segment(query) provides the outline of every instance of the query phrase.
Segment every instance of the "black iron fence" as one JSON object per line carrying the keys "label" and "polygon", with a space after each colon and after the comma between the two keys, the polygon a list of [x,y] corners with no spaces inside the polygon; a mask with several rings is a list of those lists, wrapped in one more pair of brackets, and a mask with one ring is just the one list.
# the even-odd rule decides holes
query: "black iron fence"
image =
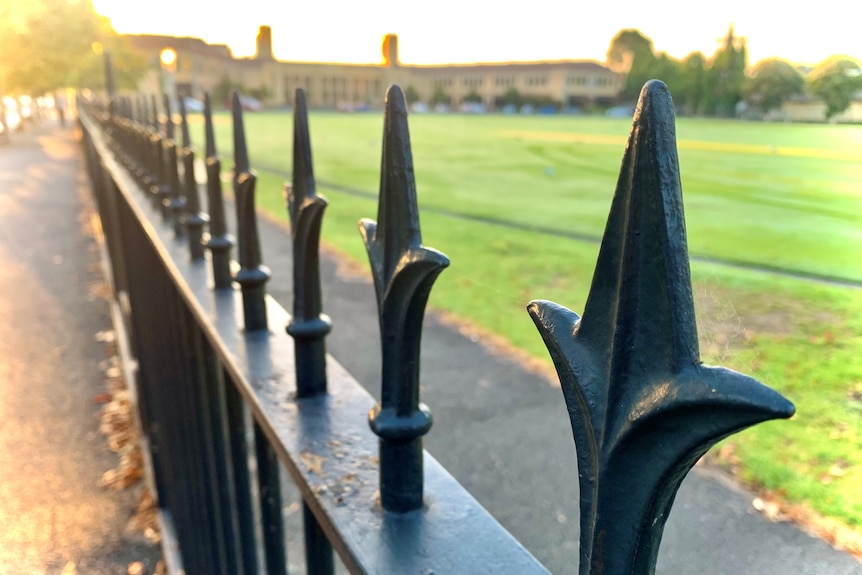
{"label": "black iron fence", "polygon": [[[149,451],[170,570],[192,574],[287,573],[279,474],[286,469],[302,494],[307,573],[333,573],[333,548],[350,572],[398,574],[491,573],[547,573],[421,446],[433,418],[419,398],[419,353],[424,310],[431,287],[449,259],[422,244],[405,103],[400,88],[392,86],[386,100],[378,221],[362,220],[359,227],[368,252],[378,304],[381,337],[382,391],[379,405],[324,349],[331,323],[322,310],[318,264],[319,233],[327,199],[316,193],[303,92],[296,91],[292,183],[285,188],[293,240],[294,303],[290,314],[264,293],[269,271],[263,263],[255,210],[255,177],[247,155],[241,107],[233,98],[233,191],[237,213],[236,241],[228,232],[209,99],[205,111],[207,214],[202,209],[185,111],[180,104],[182,142],[177,144],[167,97],[160,124],[155,98],[116,97],[107,105],[79,103],[83,144],[109,252],[114,286],[129,339],[143,432]],[[552,302],[532,301],[527,307],[557,367],[577,449],[580,490],[580,574],[613,575],[653,573],[663,526],[681,480],[702,454],[719,439],[758,422],[793,414],[791,403],[745,375],[700,364],[690,282],[671,98],[664,84],[652,81],[642,91],[583,318]],[[238,263],[230,259],[235,243]]]}

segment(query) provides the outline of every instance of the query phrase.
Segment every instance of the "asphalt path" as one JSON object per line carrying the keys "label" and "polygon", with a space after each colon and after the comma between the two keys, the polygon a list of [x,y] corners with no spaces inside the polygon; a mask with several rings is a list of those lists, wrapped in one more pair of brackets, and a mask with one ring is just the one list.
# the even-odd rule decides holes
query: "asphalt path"
{"label": "asphalt path", "polygon": [[112,328],[107,303],[94,293],[101,280],[97,244],[82,231],[81,217],[87,217],[90,199],[80,160],[79,146],[71,130],[56,130],[52,121],[45,119],[41,125],[12,136],[11,142],[0,145],[0,301],[0,573],[12,575],[124,575],[130,562],[143,561],[152,569],[159,555],[158,548],[127,528],[140,492],[136,489],[114,493],[97,486],[102,474],[117,465],[117,455],[109,451],[105,437],[99,433],[99,406],[92,399],[106,391],[105,377],[99,365],[106,357],[106,345],[95,340],[96,333]]}

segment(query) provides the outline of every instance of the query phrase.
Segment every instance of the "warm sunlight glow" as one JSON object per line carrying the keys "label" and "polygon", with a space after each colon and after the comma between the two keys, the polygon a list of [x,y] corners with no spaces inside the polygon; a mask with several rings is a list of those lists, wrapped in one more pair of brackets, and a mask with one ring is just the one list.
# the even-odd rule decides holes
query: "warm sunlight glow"
{"label": "warm sunlight glow", "polygon": [[177,59],[177,55],[176,51],[172,48],[164,48],[160,53],[160,61],[163,67],[167,69],[174,69]]}
{"label": "warm sunlight glow", "polygon": [[110,18],[117,32],[199,37],[210,43],[226,43],[237,57],[254,56],[256,35],[259,25],[272,25],[274,56],[283,60],[370,63],[380,63],[380,42],[386,33],[398,33],[401,62],[408,64],[420,64],[518,60],[587,59],[603,61],[611,38],[623,28],[637,28],[654,41],[655,49],[678,59],[698,50],[711,57],[732,22],[738,36],[747,38],[750,64],[774,55],[798,63],[815,63],[835,53],[862,58],[862,46],[858,39],[858,9],[844,0],[821,0],[815,4],[788,5],[746,0],[727,0],[704,7],[684,0],[655,0],[648,4],[641,1],[623,0],[613,3],[549,0],[533,7],[507,8],[505,3],[436,0],[431,3],[399,3],[396,8],[383,0],[277,3],[266,0],[244,0],[241,10],[215,11],[210,0],[150,0],[145,11],[128,0],[93,0],[96,10]]}

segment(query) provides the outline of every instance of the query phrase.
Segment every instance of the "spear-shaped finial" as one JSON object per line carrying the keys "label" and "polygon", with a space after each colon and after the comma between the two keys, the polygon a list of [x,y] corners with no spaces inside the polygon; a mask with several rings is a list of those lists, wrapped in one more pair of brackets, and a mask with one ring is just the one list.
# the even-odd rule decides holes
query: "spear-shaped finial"
{"label": "spear-shaped finial", "polygon": [[224,204],[221,183],[221,163],[216,154],[216,147],[213,124],[210,94],[206,92],[204,102],[206,163],[208,208],[210,218],[209,235],[204,238],[205,245],[212,253],[212,272],[216,289],[230,288],[232,283],[230,264],[230,250],[234,243],[233,238],[227,232]]}
{"label": "spear-shaped finial", "polygon": [[156,97],[152,94],[150,98],[151,107],[149,147],[151,181],[149,192],[153,207],[159,210],[163,210],[163,199],[169,195],[170,191],[168,187],[167,164],[165,157],[165,147],[159,124],[159,117]]}
{"label": "spear-shaped finial", "polygon": [[316,194],[309,134],[305,96],[303,90],[297,88],[294,107],[293,170],[292,185],[286,185],[285,189],[293,239],[293,275],[294,297],[293,314],[286,330],[294,338],[298,397],[304,397],[326,393],[327,387],[325,339],[331,328],[331,321],[328,316],[322,313],[322,303],[319,264],[319,240],[323,214],[328,203],[325,197]]}
{"label": "spear-shaped finial", "polygon": [[385,510],[401,512],[412,510],[422,506],[423,478],[421,437],[431,428],[431,413],[419,400],[419,363],[422,323],[428,296],[436,278],[450,262],[442,253],[422,246],[405,100],[401,89],[393,84],[386,96],[380,193],[377,222],[365,219],[359,223],[371,265],[378,305],[382,353],[382,385],[381,402],[369,414],[370,427],[380,438],[380,474],[382,503]]}
{"label": "spear-shaped finial", "polygon": [[267,330],[267,316],[265,298],[265,284],[271,275],[269,269],[262,264],[262,258],[255,206],[255,192],[256,176],[250,169],[243,122],[241,103],[238,93],[234,91],[232,105],[234,148],[234,191],[237,213],[240,268],[235,278],[242,288],[245,324],[246,331]]}
{"label": "spear-shaped finial", "polygon": [[163,219],[171,221],[176,238],[184,236],[183,213],[185,205],[185,199],[182,195],[179,178],[177,145],[174,139],[175,133],[175,128],[172,117],[172,112],[169,95],[164,93],[164,104],[166,116],[165,132],[166,138],[164,142],[166,161],[167,186],[159,190],[165,194],[162,198],[162,213]]}
{"label": "spear-shaped finial", "polygon": [[208,220],[208,216],[201,211],[196,179],[194,170],[195,166],[194,152],[192,148],[186,109],[184,99],[180,97],[179,102],[183,143],[181,154],[184,168],[183,193],[185,197],[185,224],[189,239],[190,256],[192,260],[202,260],[204,256],[204,246],[202,240],[202,235],[204,226]]}
{"label": "spear-shaped finial", "polygon": [[158,132],[160,127],[159,124],[159,117],[158,112],[157,99],[155,94],[150,94],[150,106],[151,114],[150,119],[151,125],[154,130]]}
{"label": "spear-shaped finial", "polygon": [[770,419],[791,417],[795,409],[786,399],[751,378],[723,368],[707,367],[700,362],[688,261],[672,102],[665,84],[653,80],[644,87],[640,97],[583,318],[553,302],[533,301],[527,307],[554,360],[571,419],[577,450],[581,499],[580,575],[628,575],[653,573],[663,528],[679,485],[690,468],[715,442],[750,425]]}

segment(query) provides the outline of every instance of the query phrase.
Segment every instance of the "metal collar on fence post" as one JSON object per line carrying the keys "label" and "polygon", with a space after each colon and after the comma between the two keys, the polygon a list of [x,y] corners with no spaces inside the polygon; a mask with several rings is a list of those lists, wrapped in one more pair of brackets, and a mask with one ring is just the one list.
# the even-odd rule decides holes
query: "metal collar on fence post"
{"label": "metal collar on fence post", "polygon": [[654,81],[643,87],[583,317],[549,301],[533,301],[527,307],[554,360],[570,415],[577,449],[580,490],[580,575],[628,575],[653,573],[663,529],[676,493],[686,473],[715,442],[750,425],[770,419],[791,417],[795,409],[786,399],[751,378],[723,368],[705,367],[700,360],[689,271],[672,102],[665,84]]}
{"label": "metal collar on fence post", "polygon": [[293,170],[292,185],[285,185],[285,191],[293,241],[293,276],[294,298],[293,315],[285,330],[295,339],[295,357],[297,377],[297,393],[300,398],[326,393],[327,387],[325,339],[331,328],[331,321],[328,316],[322,313],[322,305],[319,263],[319,240],[323,214],[328,202],[326,198],[316,193],[306,107],[304,92],[297,88],[294,109]]}
{"label": "metal collar on fence post", "polygon": [[382,168],[377,222],[364,218],[359,224],[369,257],[378,305],[382,358],[382,385],[381,402],[369,414],[370,427],[380,438],[380,488],[383,508],[390,511],[405,512],[421,507],[423,491],[423,455],[421,437],[430,429],[432,422],[430,411],[419,400],[419,366],[421,335],[425,306],[434,281],[450,261],[442,253],[422,246],[405,100],[401,89],[394,85],[387,92],[384,124]]}

